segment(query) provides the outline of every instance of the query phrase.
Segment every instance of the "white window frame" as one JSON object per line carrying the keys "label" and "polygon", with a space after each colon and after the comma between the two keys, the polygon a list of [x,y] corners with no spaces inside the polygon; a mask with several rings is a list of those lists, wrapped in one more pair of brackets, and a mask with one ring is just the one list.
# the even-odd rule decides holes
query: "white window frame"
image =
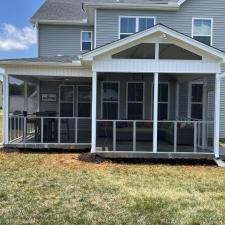
{"label": "white window frame", "polygon": [[[159,81],[158,86],[161,84],[167,84],[168,86],[168,102],[160,102],[158,99],[158,105],[161,104],[167,104],[168,109],[167,114],[167,120],[169,120],[170,116],[170,82],[160,82]],[[152,101],[151,107],[152,105],[151,112],[151,117],[153,120],[153,114],[154,104],[154,100],[153,96],[154,92],[153,89],[154,91],[154,82],[152,82],[151,88],[152,86],[151,94],[152,92],[151,97],[151,103]]]}
{"label": "white window frame", "polygon": [[92,117],[91,116],[91,109],[92,111],[91,102],[92,102],[91,98],[89,102],[79,101],[79,94],[78,96],[79,91],[79,87],[90,87],[91,93],[92,95],[92,86],[87,84],[83,84],[85,85],[77,85],[76,88],[76,116],[79,118],[85,118],[83,117],[79,117],[78,113],[79,111],[79,103],[82,103],[80,104],[85,103],[83,104],[88,103],[90,103],[90,114],[88,118]]}
{"label": "white window frame", "polygon": [[[72,102],[73,106],[73,118],[74,116],[74,112],[75,114],[74,110],[75,112],[74,107],[74,103],[75,97],[74,99],[75,95],[74,97],[75,88],[74,85],[59,85],[59,115],[61,118],[61,103],[70,103],[71,104]],[[73,101],[61,101],[61,87],[73,87]]]}
{"label": "white window frame", "polygon": [[[101,84],[101,119],[105,119],[103,117],[103,103],[117,103],[118,105],[117,119],[115,120],[119,120],[120,116],[120,82],[118,81],[102,81]],[[118,100],[116,101],[104,101],[103,94],[103,84],[105,83],[117,83],[118,85]]]}
{"label": "white window frame", "polygon": [[[193,17],[192,20],[192,38],[196,37],[194,36],[199,37],[197,36],[202,37],[210,37],[210,44],[212,47],[213,43],[213,24],[214,26],[213,18],[196,17]],[[194,32],[194,21],[196,20],[207,20],[211,21],[211,31],[210,35],[195,35]]]}
{"label": "white window frame", "polygon": [[[126,88],[126,119],[128,119],[128,107],[129,103],[134,104],[140,104],[141,102],[142,106],[142,111],[143,109],[142,116],[142,120],[144,120],[145,116],[145,82],[141,81],[129,81],[128,83],[127,81]],[[128,88],[129,84],[142,84],[143,86],[143,100],[141,101],[129,101],[128,98]]]}
{"label": "white window frame", "polygon": [[[81,31],[80,36],[80,44],[81,42],[80,46],[81,52],[85,51],[89,51],[93,49],[93,32],[89,30],[85,31]],[[91,49],[89,50],[83,50],[83,42],[82,38],[83,34],[82,36],[83,33],[91,33],[91,42],[90,40],[91,45]],[[87,42],[86,40],[85,42]]]}
{"label": "white window frame", "polygon": [[136,22],[136,27],[135,34],[136,33],[139,32],[139,19],[142,18],[153,19],[154,21],[154,26],[156,23],[156,17],[150,16],[119,16],[119,24],[118,28],[119,26],[118,35],[118,39],[122,39],[120,38],[122,34],[127,35],[131,35],[135,33],[124,33],[119,32],[121,31],[121,19],[124,18],[135,18]]}
{"label": "white window frame", "polygon": [[[188,118],[190,118],[191,120],[192,116],[192,105],[196,104],[199,105],[201,104],[202,106],[202,119],[203,117],[204,103],[204,99],[202,99],[202,102],[192,102],[192,86],[195,84],[201,84],[203,86],[203,90],[202,97],[204,94],[204,82],[202,81],[192,81],[194,82],[190,82],[189,85],[189,92],[188,107]],[[195,119],[194,117],[193,119]]]}

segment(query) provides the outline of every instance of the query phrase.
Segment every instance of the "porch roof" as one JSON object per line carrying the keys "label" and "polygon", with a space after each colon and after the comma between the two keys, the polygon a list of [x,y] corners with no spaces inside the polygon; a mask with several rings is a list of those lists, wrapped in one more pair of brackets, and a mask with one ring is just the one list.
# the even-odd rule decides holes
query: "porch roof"
{"label": "porch roof", "polygon": [[66,55],[61,55],[59,56],[44,57],[26,58],[10,59],[6,59],[0,60],[0,66],[17,65],[49,65],[53,66],[55,65],[59,66],[61,63],[64,66],[68,65],[69,66],[81,66],[80,61],[77,55],[65,56]]}
{"label": "porch roof", "polygon": [[212,46],[209,46],[197,40],[196,40],[189,36],[175,30],[162,24],[158,24],[146,30],[139,32],[138,32],[123,39],[120,39],[100,47],[93,50],[89,52],[85,53],[81,56],[81,60],[84,61],[93,61],[94,58],[101,55],[109,52],[115,49],[121,48],[123,46],[129,43],[130,43],[134,42],[151,35],[158,33],[164,34],[176,39],[197,49],[205,52],[209,54],[222,60],[221,63],[225,63],[225,52]]}

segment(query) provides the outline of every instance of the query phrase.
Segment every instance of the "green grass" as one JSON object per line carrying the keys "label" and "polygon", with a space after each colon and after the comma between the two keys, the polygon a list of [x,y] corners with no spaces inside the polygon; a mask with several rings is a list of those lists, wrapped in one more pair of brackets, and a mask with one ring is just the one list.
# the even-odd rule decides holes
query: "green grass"
{"label": "green grass", "polygon": [[167,225],[174,224],[178,225],[191,224],[195,225],[202,224],[207,225],[211,224],[220,225],[225,224],[225,170],[212,166],[178,166],[154,164],[141,165],[104,163],[98,164],[83,162],[78,159],[79,155],[49,154],[31,154],[5,153],[1,152],[0,157],[0,225],[15,225],[26,224],[49,225],[86,224],[94,225],[101,224],[105,225],[112,224],[125,224],[143,225],[148,224],[152,225],[163,224]]}

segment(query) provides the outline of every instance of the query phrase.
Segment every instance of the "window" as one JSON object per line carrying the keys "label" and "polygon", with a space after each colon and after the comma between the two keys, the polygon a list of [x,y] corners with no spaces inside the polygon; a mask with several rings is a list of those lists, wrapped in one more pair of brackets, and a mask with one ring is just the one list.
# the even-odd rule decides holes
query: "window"
{"label": "window", "polygon": [[155,22],[155,18],[151,17],[139,17],[132,16],[128,17],[120,17],[120,23],[119,38],[121,39],[129,36],[137,32],[145,30],[153,26],[154,26]]}
{"label": "window", "polygon": [[103,82],[102,85],[102,118],[105,119],[118,119],[119,113],[119,82]]}
{"label": "window", "polygon": [[85,85],[81,85],[77,87],[77,111],[77,116],[80,117],[90,117],[91,115],[91,97],[92,93],[91,90],[91,86]]}
{"label": "window", "polygon": [[195,18],[193,19],[192,30],[192,37],[197,40],[203,43],[208,45],[212,45],[212,36],[213,24],[213,20],[211,19],[207,19]]}
{"label": "window", "polygon": [[192,83],[191,88],[191,118],[194,119],[202,119],[203,111],[203,84],[201,83]]}
{"label": "window", "polygon": [[[167,120],[169,116],[169,83],[159,83],[158,88],[158,120]],[[152,101],[152,116],[153,118],[153,113],[154,103],[152,99]],[[154,96],[154,83],[153,85],[152,92],[152,96]],[[153,97],[152,98],[153,100]]]}
{"label": "window", "polygon": [[144,116],[143,117],[144,111],[144,83],[142,82],[128,82],[127,85],[127,118],[133,120],[142,120]]}
{"label": "window", "polygon": [[60,86],[60,116],[63,117],[73,117],[74,113],[74,86],[70,85],[62,85],[64,86]]}
{"label": "window", "polygon": [[92,48],[92,32],[90,31],[82,31],[81,34],[81,51],[90,51]]}

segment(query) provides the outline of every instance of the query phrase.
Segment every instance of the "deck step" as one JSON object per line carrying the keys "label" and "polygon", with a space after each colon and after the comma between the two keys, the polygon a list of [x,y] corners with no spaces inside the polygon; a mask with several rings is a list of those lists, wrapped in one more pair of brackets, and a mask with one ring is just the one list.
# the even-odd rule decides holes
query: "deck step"
{"label": "deck step", "polygon": [[221,159],[216,159],[215,157],[214,161],[217,165],[219,167],[225,168],[225,162]]}

